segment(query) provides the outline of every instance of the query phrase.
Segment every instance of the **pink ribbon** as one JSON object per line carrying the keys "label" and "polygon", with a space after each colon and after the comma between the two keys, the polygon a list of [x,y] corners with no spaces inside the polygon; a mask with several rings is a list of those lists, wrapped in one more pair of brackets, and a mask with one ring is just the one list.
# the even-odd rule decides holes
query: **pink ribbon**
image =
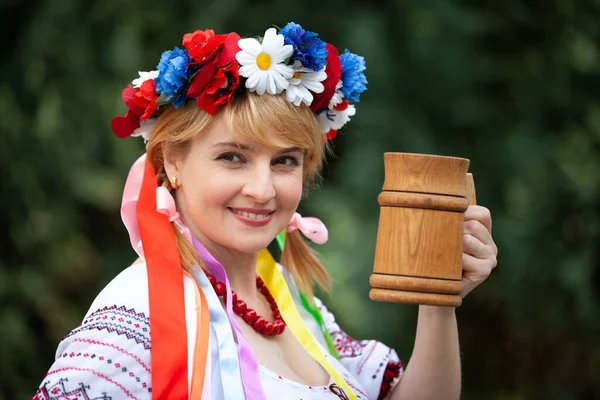
{"label": "pink ribbon", "polygon": [[146,158],[146,154],[142,154],[135,162],[132,166],[128,175],[123,194],[121,209],[121,213],[122,219],[129,233],[131,242],[133,248],[140,257],[145,260],[138,224],[136,212],[136,208],[139,197],[142,182],[143,178]]}
{"label": "pink ribbon", "polygon": [[190,231],[188,227],[181,221],[180,216],[176,209],[175,201],[172,195],[166,188],[161,186],[157,188],[156,194],[157,198],[157,211],[167,216],[171,222],[175,222],[176,225],[183,235],[191,242],[192,240],[192,236]]}
{"label": "pink ribbon", "polygon": [[[144,253],[141,241],[136,212],[136,207],[138,200],[144,173],[144,169],[146,158],[146,154],[144,154],[135,161],[130,170],[125,186],[122,200],[121,211],[122,219],[129,233],[131,243],[133,248],[142,259],[145,260]],[[174,198],[165,187],[158,187],[156,191],[157,211],[168,216],[170,221],[175,223],[184,236],[191,242],[191,234],[189,230],[181,220],[179,214],[176,209]]]}
{"label": "pink ribbon", "polygon": [[316,217],[302,217],[299,213],[295,212],[286,229],[287,232],[292,232],[299,229],[303,234],[305,236],[316,244],[323,244],[327,242],[328,238],[328,231],[324,223]]}

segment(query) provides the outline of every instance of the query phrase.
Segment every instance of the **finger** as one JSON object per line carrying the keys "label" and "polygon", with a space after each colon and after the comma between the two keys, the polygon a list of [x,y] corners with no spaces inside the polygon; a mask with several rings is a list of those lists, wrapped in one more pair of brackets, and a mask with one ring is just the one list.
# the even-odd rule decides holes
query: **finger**
{"label": "finger", "polygon": [[475,237],[482,242],[487,245],[491,245],[495,246],[494,242],[490,233],[486,227],[480,222],[476,220],[470,220],[464,222],[464,231],[463,229],[464,234],[468,234]]}
{"label": "finger", "polygon": [[464,220],[467,221],[472,220],[476,220],[482,223],[491,234],[492,230],[492,220],[490,210],[482,206],[474,205],[470,205],[467,209],[464,214]]}
{"label": "finger", "polygon": [[482,278],[484,279],[491,274],[491,271],[495,268],[496,264],[495,260],[489,259],[479,259],[472,256],[468,254],[463,253],[463,276],[467,277],[472,280],[475,278]]}
{"label": "finger", "polygon": [[476,258],[481,259],[495,258],[496,255],[492,246],[485,244],[475,237],[469,234],[465,234],[463,237],[463,252],[472,256]]}

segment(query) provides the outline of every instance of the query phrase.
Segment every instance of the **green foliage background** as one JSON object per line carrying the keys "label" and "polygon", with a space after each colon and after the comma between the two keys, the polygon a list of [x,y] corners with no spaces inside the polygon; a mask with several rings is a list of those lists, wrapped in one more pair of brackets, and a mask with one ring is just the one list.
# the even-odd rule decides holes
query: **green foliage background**
{"label": "green foliage background", "polygon": [[368,297],[379,209],[377,199],[383,180],[382,152],[399,151],[469,157],[477,185],[479,202],[492,210],[494,235],[500,249],[499,266],[486,283],[466,298],[458,311],[464,372],[464,399],[600,399],[600,394],[600,0],[545,0],[457,1],[442,0],[216,1],[65,0],[1,1],[0,6],[0,36],[4,45],[0,57],[0,227],[0,400],[30,398],[51,364],[57,344],[80,320],[99,290],[135,257],[119,215],[120,196],[129,166],[144,149],[140,140],[118,140],[110,131],[110,118],[125,112],[119,93],[138,71],[154,69],[162,52],[179,44],[183,33],[210,27],[220,32],[238,31],[243,37],[292,20],[319,33],[325,40],[365,56],[370,89],[362,97],[356,116],[335,141],[337,158],[328,160],[324,185],[302,204],[303,212],[321,217],[330,228],[331,240],[319,249],[334,278],[334,295],[325,301],[336,313],[341,325],[355,337],[376,338],[396,348],[405,360],[409,359],[415,332],[416,306],[374,303]]}

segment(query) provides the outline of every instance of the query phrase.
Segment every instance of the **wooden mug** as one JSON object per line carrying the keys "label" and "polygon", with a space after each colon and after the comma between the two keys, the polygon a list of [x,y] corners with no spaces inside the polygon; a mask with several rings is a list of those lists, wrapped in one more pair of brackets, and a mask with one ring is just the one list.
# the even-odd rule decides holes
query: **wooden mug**
{"label": "wooden mug", "polygon": [[382,192],[379,196],[380,214],[373,272],[370,278],[371,289],[370,298],[378,301],[458,307],[461,303],[462,280],[462,253],[464,213],[469,204],[475,204],[475,193],[472,175],[467,173],[470,161],[462,158],[402,153],[384,153],[385,179]]}

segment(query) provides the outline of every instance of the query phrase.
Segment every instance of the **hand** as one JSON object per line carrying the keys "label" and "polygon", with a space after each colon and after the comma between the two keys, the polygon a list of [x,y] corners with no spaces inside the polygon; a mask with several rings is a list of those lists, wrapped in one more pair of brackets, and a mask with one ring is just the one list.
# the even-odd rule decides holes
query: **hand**
{"label": "hand", "polygon": [[490,274],[497,264],[497,259],[498,249],[492,238],[491,233],[492,223],[490,211],[486,208],[481,206],[473,205],[466,210],[464,217],[463,252],[463,275],[462,282],[464,286],[461,296],[463,298],[471,291],[485,280]]}

